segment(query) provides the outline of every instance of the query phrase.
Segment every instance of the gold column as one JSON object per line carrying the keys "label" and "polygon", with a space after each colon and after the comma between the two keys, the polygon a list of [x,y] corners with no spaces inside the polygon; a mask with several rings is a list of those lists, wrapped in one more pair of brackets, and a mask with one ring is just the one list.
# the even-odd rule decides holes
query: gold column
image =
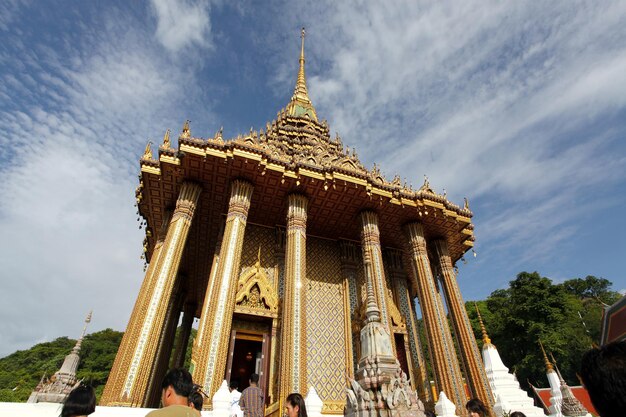
{"label": "gold column", "polygon": [[432,397],[421,343],[419,337],[419,331],[415,314],[415,309],[414,298],[410,296],[405,268],[404,269],[402,258],[402,251],[395,249],[387,249],[387,256],[390,275],[391,280],[394,284],[398,300],[398,306],[404,317],[407,327],[407,334],[405,337],[409,345],[407,349],[410,359],[411,384],[416,390],[421,401],[425,403],[432,402]]}
{"label": "gold column", "polygon": [[353,337],[353,326],[358,323],[352,323],[352,315],[356,312],[358,317],[358,299],[356,282],[357,266],[357,249],[355,243],[343,240],[339,242],[341,267],[343,277],[344,311],[344,337],[346,349],[345,361],[346,373],[348,378],[354,378],[358,357],[355,360],[355,355],[359,351],[355,348],[359,341],[358,337]]}
{"label": "gold column", "polygon": [[288,198],[288,205],[286,238],[284,288],[283,307],[281,315],[281,351],[279,393],[280,408],[287,395],[292,392],[299,392],[305,395],[307,391],[306,376],[306,319],[305,315],[306,285],[306,243],[307,197],[297,194],[291,194]]}
{"label": "gold column", "polygon": [[416,284],[423,320],[425,325],[437,390],[445,392],[449,399],[454,402],[460,415],[465,415],[465,405],[467,401],[463,384],[462,376],[450,330],[444,309],[441,303],[434,278],[430,266],[422,224],[416,223],[410,223],[405,228],[408,236],[411,264],[413,271],[413,279],[417,280]]}
{"label": "gold column", "polygon": [[454,331],[458,342],[465,370],[466,379],[472,396],[478,398],[486,404],[491,406],[494,402],[493,395],[489,386],[484,367],[469,320],[458,286],[446,240],[435,240],[434,245],[434,250],[442,277],[444,293]]}
{"label": "gold column", "polygon": [[[388,328],[389,334],[393,335],[388,316],[386,297],[386,281],[383,268],[382,255],[380,243],[380,235],[378,225],[378,217],[376,213],[371,211],[363,211],[360,216],[362,225],[361,236],[363,255],[364,259],[368,258],[367,254],[369,254],[369,258],[371,262],[364,265],[371,277],[374,293],[381,315],[381,323]],[[391,342],[395,350],[395,340],[391,336]]]}
{"label": "gold column", "polygon": [[119,349],[101,400],[101,405],[144,406],[148,396],[147,389],[149,374],[155,359],[167,310],[172,300],[172,291],[188,233],[201,190],[199,185],[186,181],[181,187],[174,212],[161,245],[155,245],[152,261],[145,277],[125,335]]}
{"label": "gold column", "polygon": [[208,314],[202,316],[199,325],[198,336],[194,342],[191,368],[194,381],[202,384],[206,393],[212,396],[219,388],[224,376],[227,359],[235,297],[244,235],[253,187],[250,183],[242,180],[236,180],[232,182],[228,211],[219,256],[214,264],[215,272],[211,272],[212,276],[208,284],[203,307],[208,308]]}

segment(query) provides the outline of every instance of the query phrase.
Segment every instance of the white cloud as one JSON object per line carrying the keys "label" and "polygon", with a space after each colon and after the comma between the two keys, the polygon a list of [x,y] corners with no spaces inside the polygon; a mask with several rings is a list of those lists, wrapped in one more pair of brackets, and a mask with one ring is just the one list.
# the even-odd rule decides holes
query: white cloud
{"label": "white cloud", "polygon": [[144,35],[123,21],[109,17],[109,32],[82,34],[80,41],[66,42],[73,47],[64,52],[52,51],[50,45],[38,44],[28,48],[12,41],[16,54],[24,57],[22,71],[13,73],[6,83],[0,83],[0,93],[13,98],[0,111],[0,140],[4,154],[0,154],[1,165],[0,200],[0,263],[3,267],[0,283],[0,315],[4,318],[0,325],[0,356],[41,341],[65,335],[76,337],[80,331],[82,316],[93,308],[95,314],[90,331],[108,327],[124,329],[142,279],[141,242],[144,233],[139,230],[133,205],[138,168],[137,161],[149,136],[160,138],[167,126],[178,125],[184,118],[185,100],[195,101],[194,90],[185,88],[194,84],[192,75],[166,60]]}
{"label": "white cloud", "polygon": [[197,1],[181,0],[151,0],[152,6],[157,18],[156,37],[163,46],[170,51],[175,52],[192,45],[207,47],[212,46],[211,36],[210,5],[208,1],[201,0]]}

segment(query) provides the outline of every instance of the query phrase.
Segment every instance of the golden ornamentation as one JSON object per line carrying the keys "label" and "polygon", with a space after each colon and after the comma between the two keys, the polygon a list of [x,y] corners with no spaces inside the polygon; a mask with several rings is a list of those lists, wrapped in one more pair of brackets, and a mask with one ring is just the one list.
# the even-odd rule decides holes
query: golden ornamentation
{"label": "golden ornamentation", "polygon": [[213,281],[209,283],[204,303],[211,305],[208,315],[202,317],[199,326],[209,342],[201,344],[194,341],[194,348],[192,352],[192,359],[194,366],[193,376],[195,381],[202,381],[205,392],[213,393],[218,390],[226,363],[226,359],[236,292],[236,285],[240,262],[244,231],[253,188],[250,183],[240,180],[234,180],[231,185],[231,196],[229,202],[229,208],[222,242],[220,249],[219,261],[216,266],[217,270]]}
{"label": "golden ornamentation", "polygon": [[188,120],[186,120],[183,126],[182,132],[180,136],[179,135],[179,139],[186,139],[191,138],[190,126],[189,125],[190,121]]}
{"label": "golden ornamentation", "polygon": [[[142,288],[146,287],[146,297],[139,297],[131,318],[130,333],[135,335],[133,340],[129,340],[121,345],[111,374],[101,401],[102,404],[123,402],[134,405],[146,406],[148,399],[147,393],[150,376],[148,371],[156,359],[160,332],[166,320],[167,312],[173,301],[174,286],[184,246],[201,189],[197,184],[186,182],[180,188],[177,206],[161,248],[156,265],[150,264]],[[181,215],[181,210],[186,213]]]}
{"label": "golden ornamentation", "polygon": [[448,250],[448,246],[446,240],[438,239],[433,242],[435,257],[442,277],[443,289],[450,318],[457,342],[460,346],[460,356],[464,365],[467,384],[473,397],[478,398],[486,404],[495,402],[487,377],[483,363],[462,297],[458,286],[451,259]]}
{"label": "golden ornamentation", "polygon": [[277,317],[278,307],[278,298],[273,286],[267,277],[260,264],[260,252],[259,257],[253,269],[239,279],[238,288],[235,300],[236,306],[234,311],[249,314],[256,314],[264,316],[268,316]]}
{"label": "golden ornamentation", "polygon": [[288,197],[287,228],[287,238],[285,259],[284,292],[282,317],[283,321],[281,331],[281,348],[280,389],[279,398],[285,398],[291,392],[306,392],[307,386],[306,339],[306,290],[307,286],[306,267],[306,213],[308,200],[305,196],[291,193]]}
{"label": "golden ornamentation", "polygon": [[165,149],[170,149],[171,147],[170,135],[170,131],[168,128],[164,136],[163,142],[164,143],[160,146]]}
{"label": "golden ornamentation", "polygon": [[146,145],[142,159],[147,160],[152,160],[153,158],[153,156],[151,148],[152,141],[148,141],[148,142]]}
{"label": "golden ornamentation", "polygon": [[347,352],[345,332],[344,311],[344,290],[341,263],[335,242],[310,237],[307,242],[307,282],[308,280],[306,309],[307,315],[307,344],[306,348],[308,379],[308,385],[315,387],[320,398],[324,401],[344,401],[345,376],[348,372],[345,358]]}
{"label": "golden ornamentation", "polygon": [[414,273],[411,278],[416,280],[415,286],[418,290],[418,297],[420,301],[420,307],[425,326],[435,380],[437,392],[444,391],[459,409],[463,409],[467,401],[460,368],[446,316],[430,265],[430,261],[427,253],[423,227],[420,223],[411,223],[405,226],[410,252],[410,259]]}

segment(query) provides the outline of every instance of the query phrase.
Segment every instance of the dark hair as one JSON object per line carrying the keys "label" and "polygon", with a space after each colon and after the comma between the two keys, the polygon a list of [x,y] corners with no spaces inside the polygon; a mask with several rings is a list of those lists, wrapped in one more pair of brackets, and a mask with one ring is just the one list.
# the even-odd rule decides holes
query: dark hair
{"label": "dark hair", "polygon": [[171,385],[178,396],[189,397],[193,390],[193,383],[191,374],[187,370],[180,368],[176,368],[168,371],[163,380],[162,385],[161,384],[162,389],[166,389]]}
{"label": "dark hair", "polygon": [[487,408],[484,403],[480,400],[476,398],[472,398],[474,399],[470,399],[466,404],[466,407],[467,411],[472,412],[478,413],[480,416],[485,417],[489,415],[489,412]]}
{"label": "dark hair", "polygon": [[299,406],[298,417],[307,417],[307,413],[304,399],[301,394],[297,393],[292,393],[287,396],[286,402],[290,403],[292,407],[297,407],[295,406]]}
{"label": "dark hair", "polygon": [[435,413],[433,411],[429,410],[425,410],[424,413],[425,417],[437,417]]}
{"label": "dark hair", "polygon": [[201,411],[202,411],[203,404],[204,400],[203,395],[198,391],[194,391],[189,395],[188,400],[189,404],[193,406],[196,410]]}
{"label": "dark hair", "polygon": [[508,416],[511,417],[525,417],[527,416],[523,413],[519,411],[514,411]]}
{"label": "dark hair", "polygon": [[259,382],[259,375],[255,373],[252,373],[250,377],[250,382],[255,383],[255,384]]}
{"label": "dark hair", "polygon": [[96,403],[96,398],[94,390],[90,385],[85,385],[81,384],[69,393],[64,403],[60,417],[68,417],[84,415],[89,415],[95,411]]}
{"label": "dark hair", "polygon": [[595,408],[602,417],[623,417],[626,409],[626,339],[618,342],[613,342],[602,347],[593,349],[585,353],[582,358],[580,377],[585,387]]}
{"label": "dark hair", "polygon": [[233,389],[237,389],[239,386],[239,384],[237,380],[231,380],[230,383],[229,387]]}

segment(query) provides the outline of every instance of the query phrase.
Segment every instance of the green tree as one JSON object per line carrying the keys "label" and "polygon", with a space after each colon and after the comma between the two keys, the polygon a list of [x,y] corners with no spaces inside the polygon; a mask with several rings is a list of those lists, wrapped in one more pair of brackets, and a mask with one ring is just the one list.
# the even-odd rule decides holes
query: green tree
{"label": "green tree", "polygon": [[[525,385],[527,380],[539,386],[546,386],[545,365],[538,343],[540,339],[549,353],[553,355],[564,378],[570,384],[579,384],[576,375],[581,355],[590,348],[592,342],[581,323],[577,312],[584,310],[582,301],[576,296],[567,291],[563,285],[554,285],[550,279],[541,276],[536,272],[522,272],[511,282],[508,289],[495,291],[483,302],[478,304],[492,342],[496,345],[505,364],[514,369],[521,384]],[[481,337],[474,305],[472,303],[466,306],[478,341]]]}
{"label": "green tree", "polygon": [[[64,337],[60,337],[51,342],[40,343],[26,350],[19,351],[0,359],[0,401],[19,402],[25,402],[44,374],[50,376],[58,371],[64,360],[65,356],[69,354],[77,341]],[[100,394],[106,381],[123,333],[107,329],[85,336],[80,354],[81,358],[77,372],[77,377],[93,385],[96,389],[96,394]]]}

